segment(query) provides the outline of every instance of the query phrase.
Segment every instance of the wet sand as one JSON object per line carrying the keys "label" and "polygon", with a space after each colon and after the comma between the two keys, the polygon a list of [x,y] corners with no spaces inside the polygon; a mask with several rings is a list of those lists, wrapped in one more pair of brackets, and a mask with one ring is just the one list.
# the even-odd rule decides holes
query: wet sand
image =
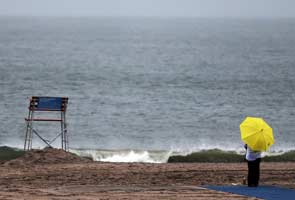
{"label": "wet sand", "polygon": [[[110,163],[92,162],[85,160],[76,160],[71,158],[62,163],[58,160],[45,159],[46,162],[42,162],[42,157],[38,156],[37,162],[30,162],[35,160],[20,160],[16,162],[8,162],[0,164],[0,200],[39,199],[53,199],[55,200],[68,199],[74,200],[79,199],[87,200],[102,199],[160,199],[204,199],[208,200],[215,199],[219,199],[223,200],[230,199],[256,199],[243,196],[203,189],[202,185],[225,185],[242,184],[247,172],[247,168],[246,163],[177,163],[157,164],[135,163]],[[264,185],[276,185],[295,189],[295,163],[261,163],[261,178],[260,183]]]}

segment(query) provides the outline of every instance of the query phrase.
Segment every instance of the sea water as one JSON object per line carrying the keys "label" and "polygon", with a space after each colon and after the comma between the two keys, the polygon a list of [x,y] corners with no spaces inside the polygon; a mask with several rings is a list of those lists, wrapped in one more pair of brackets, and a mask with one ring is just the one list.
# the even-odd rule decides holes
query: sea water
{"label": "sea water", "polygon": [[[101,18],[21,17],[0,17],[0,146],[4,145],[22,148],[26,126],[24,119],[28,113],[29,97],[34,96],[69,96],[67,115],[70,149],[76,153],[90,155],[97,160],[110,161],[119,161],[164,162],[172,153],[184,154],[205,149],[214,149],[242,151],[242,143],[240,139],[239,125],[246,116],[263,117],[273,128],[276,141],[269,151],[274,152],[283,152],[294,150],[295,136],[295,19],[216,19],[182,18],[113,18],[109,17]],[[35,129],[48,140],[54,138],[60,129],[58,124],[40,122],[34,125]],[[33,148],[41,148],[45,145],[36,136],[33,141]],[[53,145],[59,147],[60,140]]]}

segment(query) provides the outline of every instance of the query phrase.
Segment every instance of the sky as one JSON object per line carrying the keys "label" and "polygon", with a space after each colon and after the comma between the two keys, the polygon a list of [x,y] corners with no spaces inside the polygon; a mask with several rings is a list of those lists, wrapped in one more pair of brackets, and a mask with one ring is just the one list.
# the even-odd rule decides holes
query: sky
{"label": "sky", "polygon": [[138,16],[189,17],[258,17],[275,18],[284,17],[291,18],[295,17],[295,0],[0,0],[0,15],[9,16]]}

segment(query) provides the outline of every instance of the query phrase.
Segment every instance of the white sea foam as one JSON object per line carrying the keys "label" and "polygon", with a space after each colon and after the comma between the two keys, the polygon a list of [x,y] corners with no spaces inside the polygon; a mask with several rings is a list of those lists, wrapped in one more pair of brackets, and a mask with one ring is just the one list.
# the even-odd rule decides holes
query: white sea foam
{"label": "white sea foam", "polygon": [[144,162],[151,163],[160,162],[151,158],[148,152],[146,151],[138,153],[137,153],[133,151],[129,151],[131,152],[116,154],[118,155],[112,155],[112,156],[101,159],[101,161],[112,162]]}
{"label": "white sea foam", "polygon": [[89,157],[96,161],[109,162],[134,162],[153,163],[166,163],[172,153],[168,151],[156,151],[134,150],[99,150],[71,149],[70,151],[80,156]]}

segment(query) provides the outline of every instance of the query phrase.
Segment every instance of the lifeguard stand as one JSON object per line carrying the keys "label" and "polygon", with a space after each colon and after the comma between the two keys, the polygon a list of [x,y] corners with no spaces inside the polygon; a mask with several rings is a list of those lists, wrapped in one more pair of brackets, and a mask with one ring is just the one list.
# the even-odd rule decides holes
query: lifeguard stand
{"label": "lifeguard stand", "polygon": [[[68,99],[67,97],[48,97],[40,96],[42,97],[34,96],[30,99],[28,118],[25,119],[27,124],[25,137],[24,148],[25,151],[32,149],[32,145],[33,135],[34,134],[40,138],[48,147],[52,147],[52,143],[58,138],[61,137],[61,148],[66,151],[70,150],[69,149],[69,144],[67,131],[66,114]],[[59,122],[61,131],[55,138],[51,140],[47,140],[42,137],[33,127],[34,122]],[[35,118],[35,114],[38,112],[41,112],[46,115],[53,112],[57,113],[60,112],[60,117],[56,118]]]}

